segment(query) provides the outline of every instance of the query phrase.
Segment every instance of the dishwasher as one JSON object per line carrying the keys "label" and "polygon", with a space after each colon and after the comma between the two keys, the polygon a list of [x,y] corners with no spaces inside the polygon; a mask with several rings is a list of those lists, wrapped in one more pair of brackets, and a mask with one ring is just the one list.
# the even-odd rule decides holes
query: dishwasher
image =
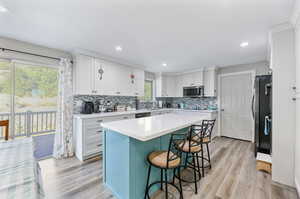
{"label": "dishwasher", "polygon": [[150,117],[151,116],[151,112],[146,112],[142,113],[139,113],[135,114],[135,118],[136,118]]}

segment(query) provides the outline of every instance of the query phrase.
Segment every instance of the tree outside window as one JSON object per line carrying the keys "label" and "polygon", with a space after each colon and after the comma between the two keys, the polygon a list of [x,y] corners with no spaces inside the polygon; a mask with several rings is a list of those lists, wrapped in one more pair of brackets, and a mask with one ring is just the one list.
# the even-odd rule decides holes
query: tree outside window
{"label": "tree outside window", "polygon": [[144,96],[142,100],[145,101],[153,101],[153,81],[151,80],[145,80],[144,89]]}

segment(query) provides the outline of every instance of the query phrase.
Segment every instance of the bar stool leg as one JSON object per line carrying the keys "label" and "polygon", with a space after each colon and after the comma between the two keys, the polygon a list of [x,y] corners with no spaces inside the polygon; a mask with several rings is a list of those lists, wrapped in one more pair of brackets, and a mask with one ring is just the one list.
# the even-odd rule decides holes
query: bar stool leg
{"label": "bar stool leg", "polygon": [[209,165],[209,166],[211,170],[211,166],[210,153],[208,143],[206,143],[206,146],[208,155]]}
{"label": "bar stool leg", "polygon": [[151,163],[149,166],[147,180],[146,186],[145,195],[144,199],[146,199],[148,196],[148,199],[150,199],[148,191],[149,182],[150,178],[151,170]]}
{"label": "bar stool leg", "polygon": [[194,172],[195,186],[195,194],[197,194],[197,177],[196,164],[195,157],[196,159],[195,154],[193,154],[193,162]]}
{"label": "bar stool leg", "polygon": [[201,161],[202,165],[202,172],[203,176],[202,174],[203,178],[205,176],[204,169],[204,160],[203,149],[203,145],[201,145],[202,150],[201,151],[201,159],[202,163]]}
{"label": "bar stool leg", "polygon": [[161,169],[161,188],[159,189],[163,190],[163,169]]}
{"label": "bar stool leg", "polygon": [[188,153],[184,153],[186,154],[185,163],[185,168],[187,168],[188,158]]}
{"label": "bar stool leg", "polygon": [[168,184],[167,181],[168,183],[167,169],[165,169],[165,191],[166,199],[168,199]]}
{"label": "bar stool leg", "polygon": [[[183,199],[183,192],[181,178],[180,171],[180,167],[178,167],[178,175],[179,179],[180,191],[180,198]],[[175,168],[174,171],[176,170]]]}
{"label": "bar stool leg", "polygon": [[173,169],[173,184],[175,184],[175,181],[176,169]]}
{"label": "bar stool leg", "polygon": [[199,157],[198,153],[196,153],[196,157],[198,169],[198,174],[200,179],[202,177],[200,168]]}

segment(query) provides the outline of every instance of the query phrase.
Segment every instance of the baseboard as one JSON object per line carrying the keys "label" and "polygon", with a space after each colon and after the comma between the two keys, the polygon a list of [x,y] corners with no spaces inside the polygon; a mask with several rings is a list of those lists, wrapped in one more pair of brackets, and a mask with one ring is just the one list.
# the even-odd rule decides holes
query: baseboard
{"label": "baseboard", "polygon": [[296,177],[295,179],[295,183],[296,189],[298,193],[298,197],[300,197],[300,184],[298,183],[300,183],[297,179]]}

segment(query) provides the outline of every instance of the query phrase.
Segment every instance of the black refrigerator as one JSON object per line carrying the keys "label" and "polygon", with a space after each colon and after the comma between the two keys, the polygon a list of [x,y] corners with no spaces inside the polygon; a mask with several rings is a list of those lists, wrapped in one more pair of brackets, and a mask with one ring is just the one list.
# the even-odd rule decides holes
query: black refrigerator
{"label": "black refrigerator", "polygon": [[254,95],[252,101],[252,112],[255,123],[255,157],[257,154],[257,152],[268,154],[272,153],[272,75],[263,75],[261,76],[256,76],[255,81],[254,89],[255,89]]}

